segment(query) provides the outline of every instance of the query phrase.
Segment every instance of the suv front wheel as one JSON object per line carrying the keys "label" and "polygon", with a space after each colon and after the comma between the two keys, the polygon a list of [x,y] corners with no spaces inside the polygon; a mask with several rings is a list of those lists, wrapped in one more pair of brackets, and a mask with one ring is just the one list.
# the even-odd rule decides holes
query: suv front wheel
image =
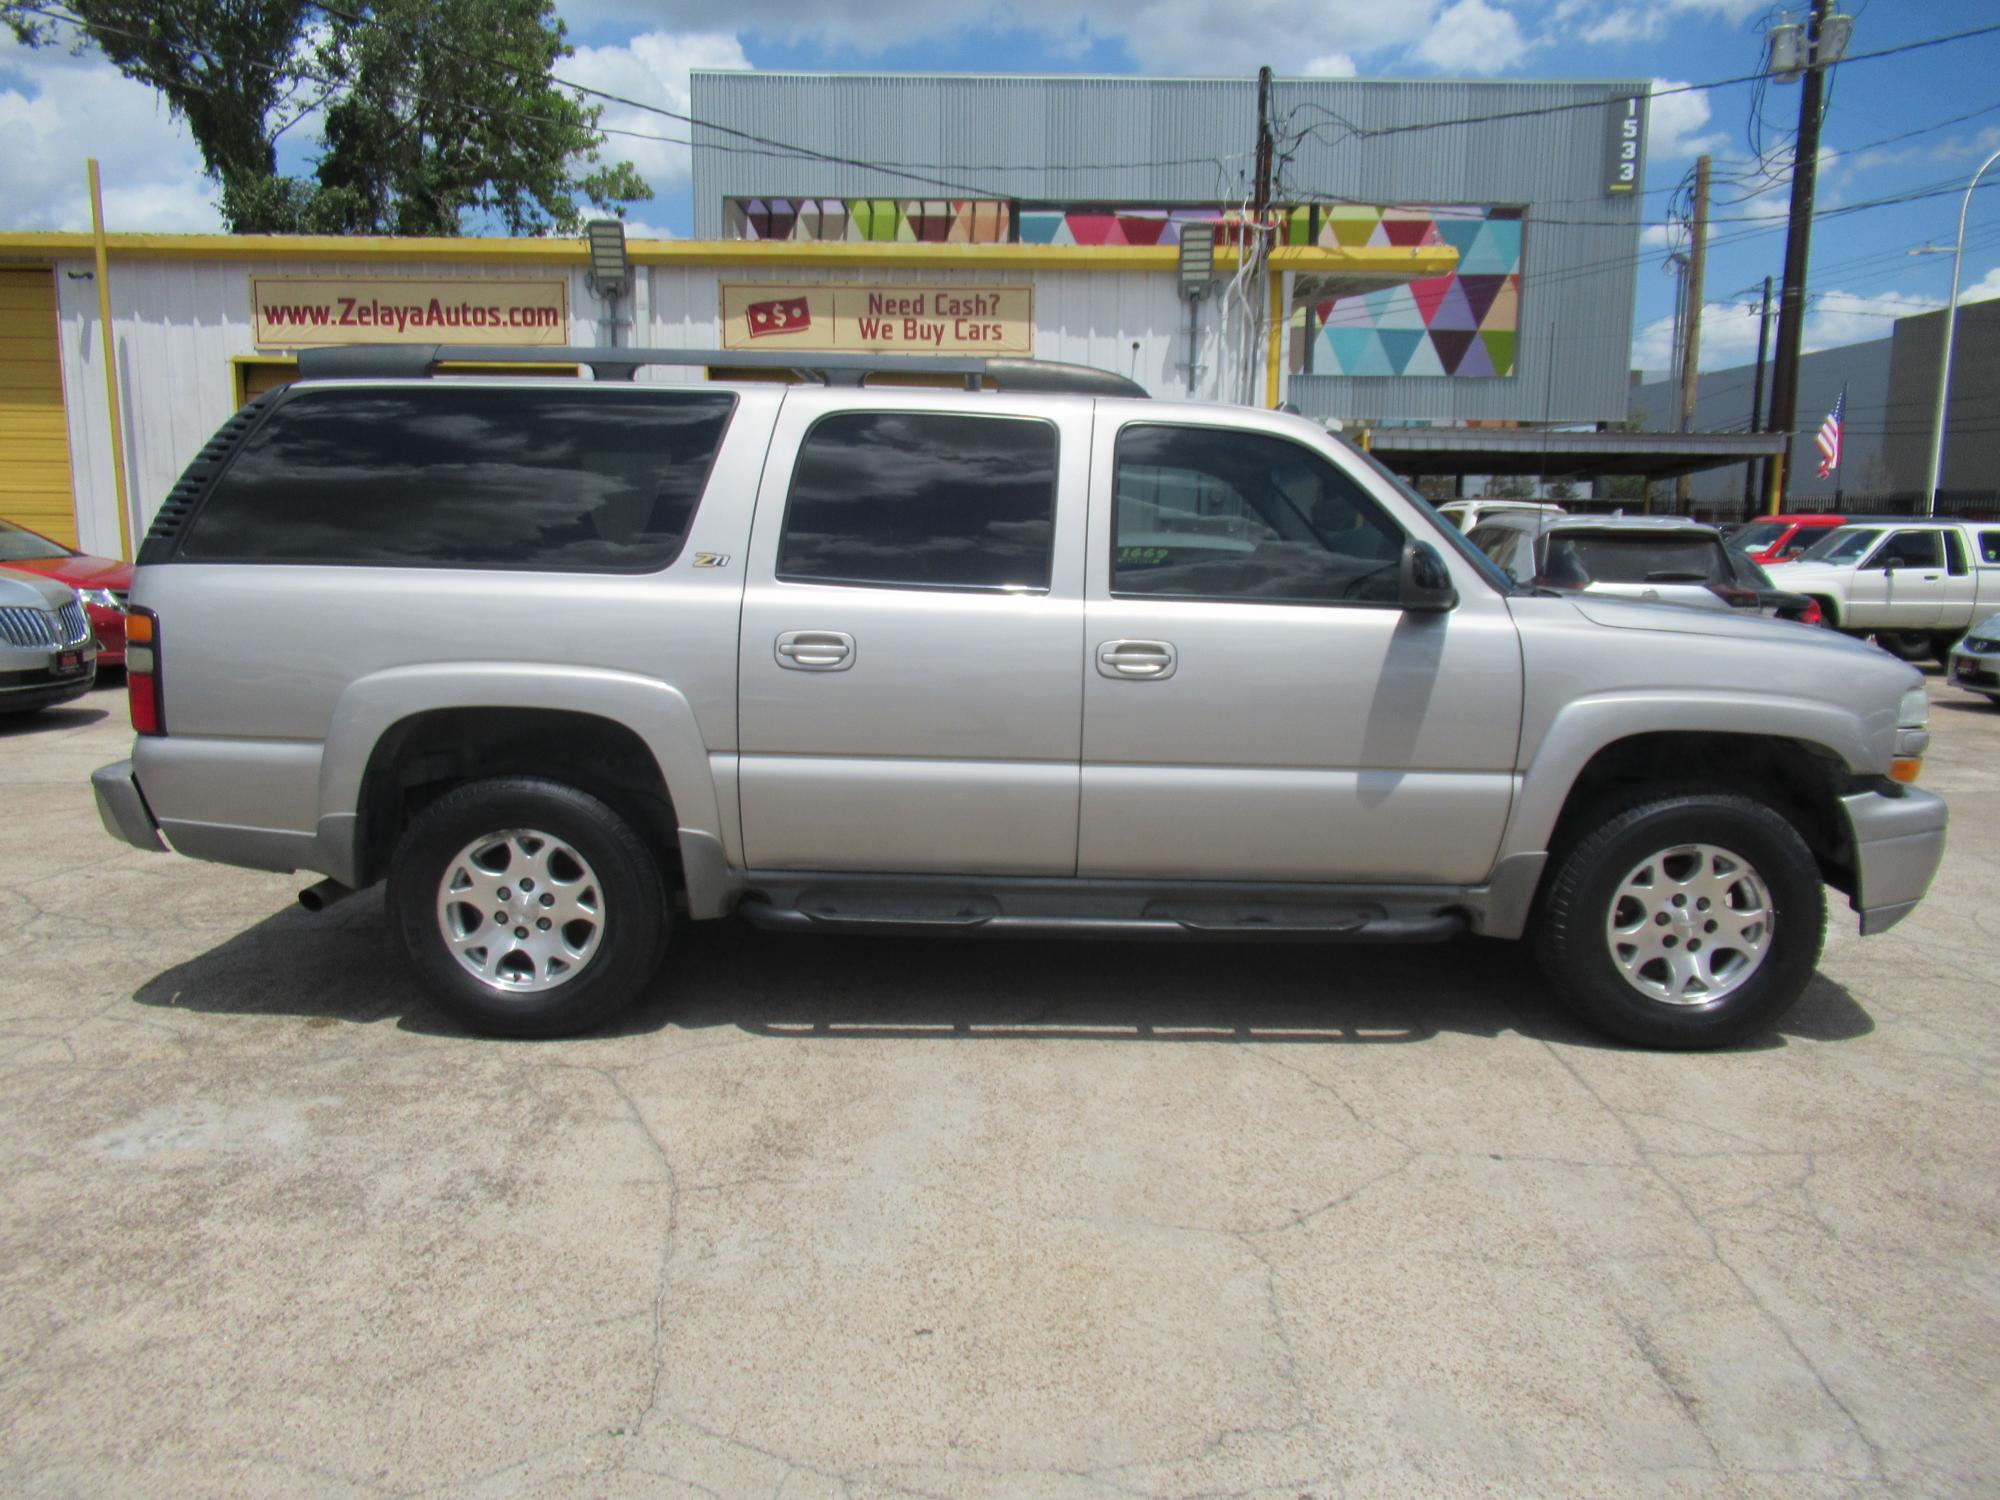
{"label": "suv front wheel", "polygon": [[1823,937],[1826,908],[1820,874],[1811,852],[1787,820],[1759,802],[1731,795],[1693,792],[1618,809],[1558,857],[1541,904],[1535,941],[1540,962],[1564,1003],[1586,1023],[1623,1040],[1646,1046],[1693,1049],[1728,1045],[1769,1031],[1796,1002],[1815,970]]}
{"label": "suv front wheel", "polygon": [[477,1032],[518,1037],[552,1037],[590,1029],[633,1001],[656,971],[664,951],[671,918],[657,861],[626,821],[601,800],[570,786],[537,777],[505,777],[469,783],[438,798],[413,819],[398,846],[388,879],[388,904],[408,956],[419,977],[454,1017]]}

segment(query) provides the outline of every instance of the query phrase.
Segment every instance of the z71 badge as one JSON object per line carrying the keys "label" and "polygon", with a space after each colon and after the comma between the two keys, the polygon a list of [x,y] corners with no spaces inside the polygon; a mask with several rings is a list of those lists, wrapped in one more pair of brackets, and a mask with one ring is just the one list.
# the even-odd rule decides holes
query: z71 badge
{"label": "z71 badge", "polygon": [[692,568],[719,568],[727,566],[729,559],[729,555],[709,552],[696,552],[692,560]]}

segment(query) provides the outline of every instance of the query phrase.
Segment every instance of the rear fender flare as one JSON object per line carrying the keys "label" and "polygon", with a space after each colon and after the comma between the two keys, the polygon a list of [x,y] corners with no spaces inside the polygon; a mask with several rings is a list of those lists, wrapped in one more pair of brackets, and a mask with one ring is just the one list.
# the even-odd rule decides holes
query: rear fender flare
{"label": "rear fender flare", "polygon": [[598,668],[562,668],[532,663],[466,662],[391,668],[353,681],[337,699],[320,766],[318,835],[332,862],[345,861],[349,881],[357,874],[355,840],[363,778],[381,737],[402,720],[436,709],[530,706],[609,719],[635,732],[652,754],[670,794],[684,848],[692,835],[709,850],[736,842],[724,836],[722,812],[703,732],[692,705],[679,690],[658,679]]}

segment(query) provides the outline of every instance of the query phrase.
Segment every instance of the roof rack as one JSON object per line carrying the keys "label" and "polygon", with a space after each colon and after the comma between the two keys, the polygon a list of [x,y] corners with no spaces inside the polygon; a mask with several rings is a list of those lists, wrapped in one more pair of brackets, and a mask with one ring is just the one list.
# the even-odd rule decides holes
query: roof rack
{"label": "roof rack", "polygon": [[951,357],[865,354],[795,354],[755,351],[579,346],[396,345],[376,344],[303,349],[298,354],[299,379],[427,379],[447,364],[488,363],[588,366],[598,381],[632,381],[640,368],[655,365],[786,371],[832,386],[860,386],[869,373],[961,376],[968,390],[979,390],[988,384],[1000,391],[1146,398],[1146,389],[1125,376],[1088,366],[1023,358]]}

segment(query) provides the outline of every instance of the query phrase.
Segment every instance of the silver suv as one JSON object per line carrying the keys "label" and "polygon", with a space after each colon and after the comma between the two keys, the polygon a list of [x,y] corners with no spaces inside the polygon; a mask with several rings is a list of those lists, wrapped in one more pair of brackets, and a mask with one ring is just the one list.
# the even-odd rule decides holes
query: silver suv
{"label": "silver suv", "polygon": [[1910,786],[1927,742],[1925,690],[1915,669],[1841,636],[1725,611],[1680,610],[1517,586],[1389,473],[1307,421],[1262,410],[1151,401],[1120,377],[1020,361],[920,361],[913,368],[989,389],[866,388],[867,359],[822,360],[825,385],[632,382],[651,364],[755,363],[755,356],[632,350],[521,351],[594,368],[594,382],[442,376],[452,348],[309,352],[299,382],[234,416],[166,499],[138,560],[128,666],[138,735],[133,756],[94,777],[106,825],[132,844],[262,869],[322,871],[309,906],[387,878],[390,914],[418,974],[466,1025],[521,1036],[591,1027],[650,984],[676,923],[738,914],[763,927],[819,931],[1409,941],[1531,934],[1556,991],[1594,1026],[1645,1045],[1718,1046],[1770,1028],[1814,972],[1831,884],[1878,933],[1921,898],[1943,853],[1944,805]]}

